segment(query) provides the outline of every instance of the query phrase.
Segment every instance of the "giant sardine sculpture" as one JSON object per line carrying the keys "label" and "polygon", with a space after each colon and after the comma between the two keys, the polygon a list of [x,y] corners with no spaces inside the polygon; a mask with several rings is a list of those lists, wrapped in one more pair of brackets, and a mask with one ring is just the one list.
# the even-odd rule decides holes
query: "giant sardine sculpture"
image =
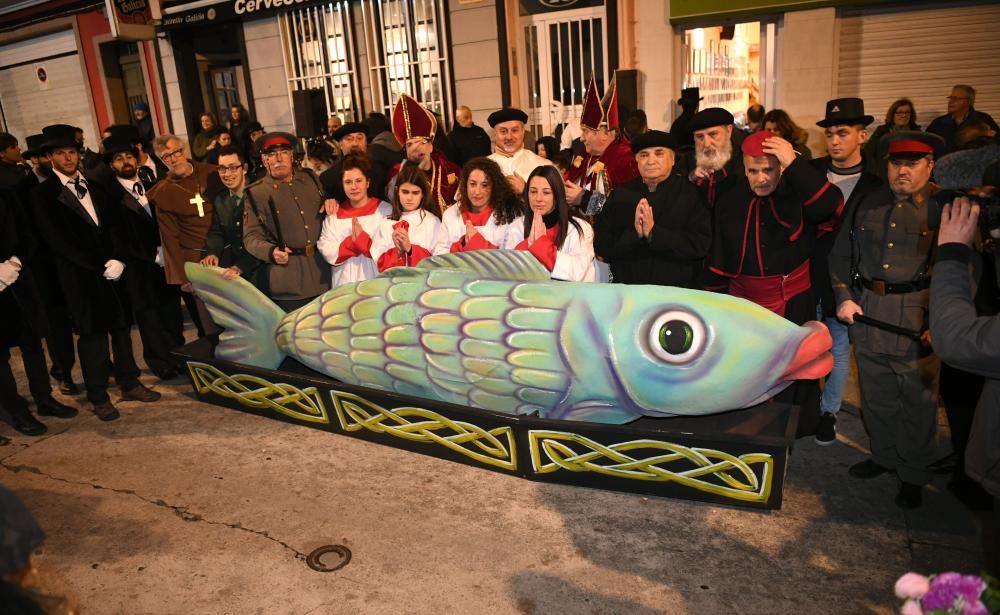
{"label": "giant sardine sculpture", "polygon": [[219,325],[226,327],[214,352],[219,359],[273,369],[287,356],[345,383],[516,415],[622,424],[643,416],[701,415],[747,407],[768,399],[798,379],[814,379],[826,375],[832,367],[831,338],[825,326],[815,321],[800,327],[753,303],[726,295],[669,287],[551,281],[548,271],[527,251],[486,250],[442,255],[422,260],[418,267],[392,268],[373,279],[339,286],[287,315],[245,279],[225,280],[221,269],[188,262],[185,273]]}

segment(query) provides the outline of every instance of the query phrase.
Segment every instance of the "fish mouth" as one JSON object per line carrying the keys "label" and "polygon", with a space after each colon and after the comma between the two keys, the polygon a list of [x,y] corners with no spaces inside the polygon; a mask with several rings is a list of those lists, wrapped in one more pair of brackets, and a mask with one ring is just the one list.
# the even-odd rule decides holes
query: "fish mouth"
{"label": "fish mouth", "polygon": [[810,321],[801,326],[811,331],[799,344],[794,355],[780,378],[778,382],[785,382],[795,380],[811,380],[820,378],[829,374],[832,369],[834,361],[831,351],[832,345],[832,338],[826,326],[818,321]]}

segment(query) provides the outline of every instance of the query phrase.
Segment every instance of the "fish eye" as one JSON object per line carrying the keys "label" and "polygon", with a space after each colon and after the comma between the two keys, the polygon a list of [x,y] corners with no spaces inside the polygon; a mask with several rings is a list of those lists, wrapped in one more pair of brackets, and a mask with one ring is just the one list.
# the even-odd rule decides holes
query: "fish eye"
{"label": "fish eye", "polygon": [[705,327],[701,319],[687,311],[679,310],[671,310],[658,315],[653,321],[648,332],[648,345],[652,353],[658,358],[668,363],[679,365],[689,363],[701,355],[705,347],[707,339]]}

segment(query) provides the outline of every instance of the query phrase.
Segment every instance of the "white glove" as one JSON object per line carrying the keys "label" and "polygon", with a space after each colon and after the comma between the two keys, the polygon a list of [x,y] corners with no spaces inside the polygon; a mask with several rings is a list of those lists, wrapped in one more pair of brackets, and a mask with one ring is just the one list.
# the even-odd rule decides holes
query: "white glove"
{"label": "white glove", "polygon": [[19,276],[20,270],[20,263],[18,260],[16,263],[12,262],[16,257],[0,263],[0,283],[2,283],[6,286],[10,286],[16,281]]}
{"label": "white glove", "polygon": [[161,267],[165,266],[164,265],[163,254],[163,250],[162,246],[157,246],[157,254],[154,262]]}
{"label": "white glove", "polygon": [[124,263],[115,259],[111,259],[104,264],[106,268],[103,275],[107,280],[116,281],[120,278],[125,267]]}

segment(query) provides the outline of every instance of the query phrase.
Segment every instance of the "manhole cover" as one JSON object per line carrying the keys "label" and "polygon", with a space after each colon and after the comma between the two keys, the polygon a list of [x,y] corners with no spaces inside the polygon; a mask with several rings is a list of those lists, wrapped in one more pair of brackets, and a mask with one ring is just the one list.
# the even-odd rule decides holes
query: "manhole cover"
{"label": "manhole cover", "polygon": [[320,572],[332,572],[340,569],[346,566],[351,560],[352,554],[348,547],[341,545],[325,545],[314,550],[307,556],[306,561],[307,565],[313,570]]}

